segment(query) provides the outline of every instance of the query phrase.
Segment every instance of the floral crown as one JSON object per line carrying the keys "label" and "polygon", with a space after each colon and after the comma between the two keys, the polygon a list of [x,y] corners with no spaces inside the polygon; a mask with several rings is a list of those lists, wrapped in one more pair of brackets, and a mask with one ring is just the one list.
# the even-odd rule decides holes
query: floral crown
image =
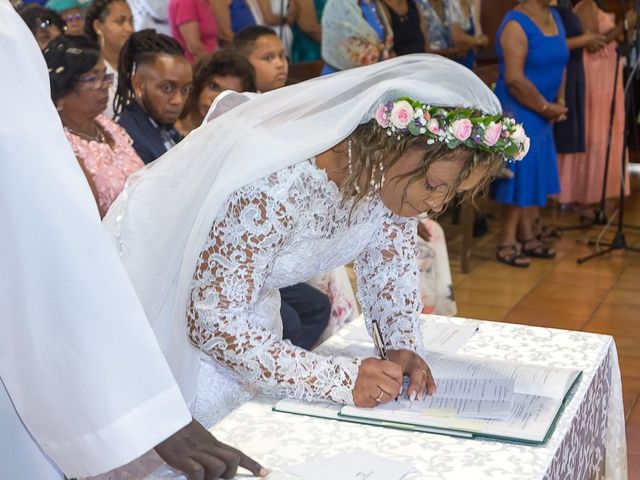
{"label": "floral crown", "polygon": [[428,138],[428,144],[439,142],[445,143],[451,150],[463,145],[469,148],[487,153],[498,153],[507,161],[520,161],[527,155],[530,145],[530,140],[527,136],[522,125],[515,122],[513,118],[496,115],[484,115],[473,109],[467,108],[448,109],[443,107],[427,105],[407,97],[402,97],[394,101],[390,101],[378,107],[375,113],[376,122],[391,136],[395,134],[409,134],[413,136],[424,136]]}

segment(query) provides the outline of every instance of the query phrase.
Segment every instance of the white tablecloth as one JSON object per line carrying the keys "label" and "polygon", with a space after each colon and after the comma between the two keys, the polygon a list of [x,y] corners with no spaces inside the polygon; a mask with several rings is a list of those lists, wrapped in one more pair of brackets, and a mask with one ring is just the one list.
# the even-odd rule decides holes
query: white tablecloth
{"label": "white tablecloth", "polygon": [[[525,446],[486,440],[470,440],[432,434],[403,431],[273,412],[274,399],[262,397],[250,401],[233,412],[211,430],[216,437],[241,449],[271,470],[270,480],[292,480],[300,478],[287,472],[287,467],[302,462],[358,450],[364,450],[379,455],[412,463],[416,470],[405,479],[470,480],[495,479],[503,480],[530,479],[558,480],[563,479],[627,479],[626,445],[621,380],[615,344],[611,336],[491,322],[481,322],[479,331],[458,353],[512,361],[581,369],[584,376],[560,419],[552,437],[544,446]],[[335,354],[348,346],[345,336],[353,333],[353,329],[364,328],[360,320],[327,341],[320,349]],[[438,317],[438,321],[466,323],[466,319]],[[149,478],[180,478],[179,476],[155,474]]]}

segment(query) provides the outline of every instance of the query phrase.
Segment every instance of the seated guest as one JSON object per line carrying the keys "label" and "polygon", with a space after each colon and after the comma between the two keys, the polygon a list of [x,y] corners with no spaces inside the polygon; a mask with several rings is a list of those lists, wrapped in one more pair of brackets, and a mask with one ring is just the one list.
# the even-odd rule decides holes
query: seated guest
{"label": "seated guest", "polygon": [[44,49],[50,41],[65,32],[66,28],[66,24],[59,15],[54,11],[40,6],[36,4],[30,4],[20,10],[20,15],[23,20],[36,39],[41,49]]}
{"label": "seated guest", "polygon": [[264,93],[283,87],[286,83],[288,74],[288,62],[285,53],[284,45],[272,29],[261,26],[254,26],[241,31],[234,39],[233,45],[235,50],[247,59],[255,69],[257,91]]}
{"label": "seated guest", "polygon": [[108,100],[108,88],[113,80],[112,74],[106,72],[106,68],[97,43],[82,36],[72,36],[62,35],[51,41],[43,53],[49,72],[52,99],[60,115],[65,133],[88,180],[98,205],[101,217],[105,214],[111,204],[122,190],[128,176],[144,165],[131,146],[131,139],[123,129],[110,119],[102,114]]}
{"label": "seated guest", "polygon": [[355,296],[354,289],[347,271],[347,267],[343,265],[328,272],[313,276],[306,283],[310,285],[326,295],[331,303],[331,314],[328,325],[324,330],[319,340],[320,343],[325,340],[337,332],[344,326],[354,320],[359,314],[358,304]]}
{"label": "seated guest", "polygon": [[82,35],[85,22],[84,19],[82,5],[76,0],[49,0],[45,5],[45,7],[54,11],[57,12],[66,24],[67,28],[66,33],[69,35]]}
{"label": "seated guest", "polygon": [[321,45],[322,31],[320,23],[327,0],[291,0],[289,3],[289,10],[287,18],[288,23],[292,26],[293,38],[291,57],[292,63],[316,61],[321,59]]}
{"label": "seated guest", "polygon": [[462,64],[471,69],[475,68],[476,58],[476,49],[487,47],[489,43],[488,37],[482,33],[482,27],[480,21],[480,15],[481,1],[471,0],[450,0],[451,16],[451,26],[452,42],[454,46],[460,50],[461,54],[454,57],[454,60]]}
{"label": "seated guest", "polygon": [[218,24],[208,0],[170,0],[168,7],[171,34],[183,48],[186,58],[192,63],[218,49]]}
{"label": "seated guest", "polygon": [[175,39],[150,29],[146,29],[133,34],[125,44],[120,57],[119,71],[119,83],[115,101],[116,114],[120,115],[118,122],[128,133],[133,140],[133,147],[144,162],[148,164],[163,154],[183,138],[173,126],[182,111],[191,89],[192,81],[192,69],[185,57],[182,49]]}
{"label": "seated guest", "polygon": [[310,350],[317,344],[328,325],[332,311],[332,306],[328,296],[319,290],[306,283],[300,283],[280,289],[281,304],[280,311],[283,328],[282,338],[291,341],[292,344],[305,349]]}
{"label": "seated guest", "polygon": [[134,31],[132,13],[129,6],[125,0],[95,0],[86,11],[84,32],[86,36],[99,43],[108,73],[114,74],[114,81],[109,90],[109,100],[105,115],[111,118],[115,117],[113,104],[118,84],[117,71],[119,54],[125,42]]}
{"label": "seated guest", "polygon": [[322,16],[322,59],[326,62],[321,74],[324,75],[338,71],[379,62],[392,57],[393,39],[393,31],[386,11],[381,5],[380,0],[328,0]]}
{"label": "seated guest", "polygon": [[451,17],[452,11],[449,0],[416,0],[424,19],[425,31],[427,38],[427,42],[426,51],[450,56],[453,52],[453,47],[451,23]]}
{"label": "seated guest", "polygon": [[232,90],[240,92],[256,92],[254,68],[249,61],[235,51],[229,50],[222,50],[200,60],[194,67],[193,85],[181,115],[176,123],[176,127],[181,134],[185,136],[194,129],[200,126],[209,108],[217,96],[224,90]]}
{"label": "seated guest", "polygon": [[417,248],[417,258],[420,271],[420,295],[423,306],[422,313],[452,316],[457,313],[457,307],[454,300],[452,279],[445,235],[443,229],[436,221],[429,219],[420,219],[416,238]]}
{"label": "seated guest", "polygon": [[413,0],[380,0],[389,17],[391,25],[394,32],[394,50],[397,55],[403,55],[415,53],[422,53],[427,51],[426,35],[423,17],[415,1]]}
{"label": "seated guest", "polygon": [[211,0],[211,5],[219,27],[219,37],[222,44],[226,46],[231,45],[235,35],[246,28],[261,25],[281,26],[287,21],[280,15],[274,14],[272,9],[270,0]]}

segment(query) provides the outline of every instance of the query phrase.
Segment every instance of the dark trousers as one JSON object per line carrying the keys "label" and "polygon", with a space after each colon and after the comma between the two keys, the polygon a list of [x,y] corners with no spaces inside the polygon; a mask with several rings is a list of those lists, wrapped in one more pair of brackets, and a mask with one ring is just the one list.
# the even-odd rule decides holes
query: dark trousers
{"label": "dark trousers", "polygon": [[318,290],[305,283],[302,283],[280,289],[281,301],[281,315],[283,323],[283,338],[289,340],[295,345],[308,350],[315,346],[329,322],[331,311],[331,305],[328,297]]}

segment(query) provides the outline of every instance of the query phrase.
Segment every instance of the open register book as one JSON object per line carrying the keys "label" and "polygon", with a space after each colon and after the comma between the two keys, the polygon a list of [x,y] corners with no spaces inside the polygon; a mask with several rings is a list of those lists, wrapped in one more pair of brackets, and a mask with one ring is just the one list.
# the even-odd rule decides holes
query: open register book
{"label": "open register book", "polygon": [[472,438],[476,437],[497,439],[526,444],[542,444],[548,440],[565,405],[579,381],[582,372],[576,370],[485,359],[459,355],[440,355],[428,360],[438,387],[436,395],[422,400],[410,401],[405,394],[396,401],[370,409],[323,403],[307,403],[291,400],[282,400],[273,407],[274,411],[313,416],[336,420]]}

